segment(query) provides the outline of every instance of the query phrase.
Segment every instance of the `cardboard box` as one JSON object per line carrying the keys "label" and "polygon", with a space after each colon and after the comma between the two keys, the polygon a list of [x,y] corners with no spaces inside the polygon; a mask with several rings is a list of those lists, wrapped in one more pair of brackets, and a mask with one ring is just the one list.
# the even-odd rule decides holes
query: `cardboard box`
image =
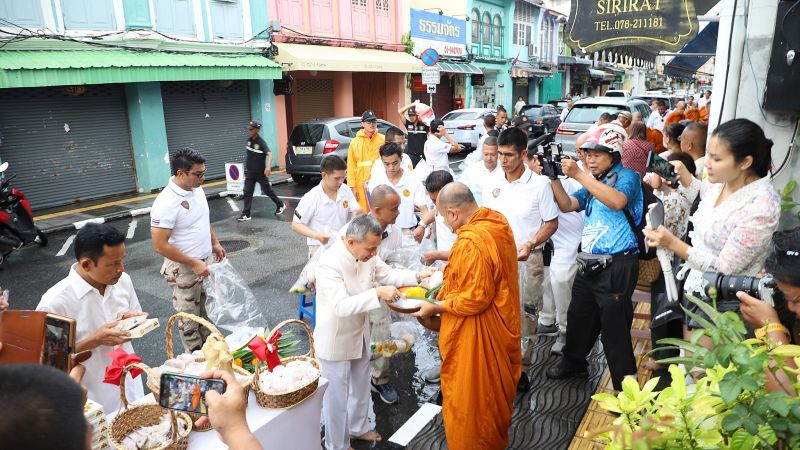
{"label": "cardboard box", "polygon": [[131,338],[139,338],[154,330],[160,326],[159,320],[156,318],[151,318],[153,319],[148,319],[129,331]]}

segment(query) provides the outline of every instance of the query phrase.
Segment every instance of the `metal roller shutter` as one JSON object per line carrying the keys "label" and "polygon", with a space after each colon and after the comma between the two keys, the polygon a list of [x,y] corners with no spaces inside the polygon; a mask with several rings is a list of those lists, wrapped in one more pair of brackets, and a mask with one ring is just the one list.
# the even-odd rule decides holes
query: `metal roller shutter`
{"label": "metal roller shutter", "polygon": [[135,191],[136,183],[124,91],[121,85],[88,85],[82,95],[68,95],[63,87],[54,87],[30,89],[0,89],[0,159],[10,162],[9,174],[17,175],[14,184],[28,196],[34,209],[57,206],[88,199]]}
{"label": "metal roller shutter", "polygon": [[250,111],[247,81],[226,82],[222,81],[200,81],[198,82],[162,82],[162,98],[169,149],[171,154],[182,148],[189,147],[199,151],[206,159],[207,178],[225,177],[225,163],[243,162],[245,158],[247,134],[245,128],[250,119]]}
{"label": "metal roller shutter", "polygon": [[308,120],[332,117],[334,116],[333,83],[333,79],[297,79],[294,92],[295,99],[293,105],[296,109],[297,124]]}

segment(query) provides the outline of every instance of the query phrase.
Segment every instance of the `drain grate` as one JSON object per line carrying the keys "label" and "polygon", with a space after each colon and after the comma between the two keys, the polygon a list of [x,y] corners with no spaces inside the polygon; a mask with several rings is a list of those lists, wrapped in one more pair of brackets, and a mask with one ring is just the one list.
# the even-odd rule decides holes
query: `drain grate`
{"label": "drain grate", "polygon": [[230,254],[241,251],[247,249],[251,247],[251,242],[246,240],[238,239],[234,239],[232,240],[221,240],[220,243],[229,255]]}

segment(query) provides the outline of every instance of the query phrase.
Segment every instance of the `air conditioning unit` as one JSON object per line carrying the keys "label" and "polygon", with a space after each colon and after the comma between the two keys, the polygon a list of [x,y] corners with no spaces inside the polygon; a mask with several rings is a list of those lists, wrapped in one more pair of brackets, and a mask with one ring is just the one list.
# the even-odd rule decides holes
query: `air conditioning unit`
{"label": "air conditioning unit", "polygon": [[528,53],[529,59],[533,60],[534,58],[538,59],[539,55],[539,49],[537,45],[533,44],[529,44],[528,47]]}

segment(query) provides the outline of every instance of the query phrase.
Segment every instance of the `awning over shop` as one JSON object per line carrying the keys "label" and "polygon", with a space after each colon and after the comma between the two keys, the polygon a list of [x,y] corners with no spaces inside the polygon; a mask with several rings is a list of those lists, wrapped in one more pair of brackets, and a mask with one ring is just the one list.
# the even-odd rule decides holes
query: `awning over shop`
{"label": "awning over shop", "polygon": [[599,79],[603,79],[606,77],[607,73],[601,70],[593,69],[587,69],[588,73],[591,78]]}
{"label": "awning over shop", "polygon": [[279,52],[274,61],[284,65],[284,70],[290,71],[303,70],[357,72],[420,73],[423,66],[421,60],[404,52],[387,51],[383,50],[346,47],[338,47],[283,43],[277,43]]}
{"label": "awning over shop", "polygon": [[277,79],[282,77],[280,66],[259,54],[210,54],[120,50],[12,50],[0,52],[0,88],[36,87],[49,86],[118,83],[162,81],[264,79]]}
{"label": "awning over shop", "polygon": [[511,72],[512,78],[524,78],[535,77],[548,78],[553,76],[553,72],[536,68],[526,65],[518,65],[512,67]]}
{"label": "awning over shop", "polygon": [[583,65],[587,66],[591,65],[591,60],[574,56],[566,56],[560,55],[558,58],[558,64],[573,65]]}
{"label": "awning over shop", "polygon": [[[679,53],[690,54],[712,54],[716,53],[717,40],[719,27],[719,22],[709,22],[697,35],[694,39],[687,43]],[[672,77],[691,78],[699,68],[707,62],[710,56],[695,56],[679,55],[670,60],[665,66],[665,74]]]}
{"label": "awning over shop", "polygon": [[464,62],[457,62],[441,61],[437,62],[439,67],[442,72],[454,73],[471,74],[481,74],[483,73],[480,68],[472,64]]}

